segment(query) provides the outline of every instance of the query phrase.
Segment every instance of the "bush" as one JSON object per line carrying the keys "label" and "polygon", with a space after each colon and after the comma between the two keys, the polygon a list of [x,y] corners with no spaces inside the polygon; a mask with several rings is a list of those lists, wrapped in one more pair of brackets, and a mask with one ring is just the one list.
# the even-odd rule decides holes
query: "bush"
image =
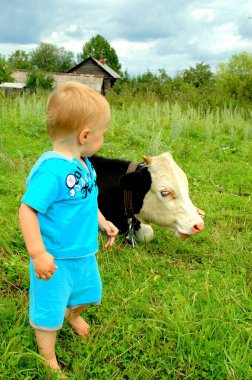
{"label": "bush", "polygon": [[26,84],[27,88],[32,89],[30,90],[35,91],[38,89],[48,90],[52,90],[55,84],[55,80],[53,76],[40,71],[41,70],[33,70],[28,74]]}
{"label": "bush", "polygon": [[14,80],[11,77],[11,69],[8,63],[4,57],[0,53],[0,83],[5,82],[11,82]]}

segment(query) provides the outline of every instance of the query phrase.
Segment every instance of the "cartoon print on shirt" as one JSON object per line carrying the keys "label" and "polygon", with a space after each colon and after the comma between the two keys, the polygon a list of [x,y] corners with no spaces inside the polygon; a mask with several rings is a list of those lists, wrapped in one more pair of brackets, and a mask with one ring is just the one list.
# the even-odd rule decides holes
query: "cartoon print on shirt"
{"label": "cartoon print on shirt", "polygon": [[[95,186],[97,186],[96,181],[96,180],[92,181],[92,177],[91,177],[90,173],[86,174],[80,172],[84,172],[81,168],[77,167],[80,171],[76,170],[73,175],[72,173],[71,173],[67,175],[66,180],[66,184],[69,190],[67,194],[71,197],[75,197],[76,193],[80,192],[83,194],[82,199],[85,199],[92,191]],[[81,175],[84,174],[83,176]]]}
{"label": "cartoon print on shirt", "polygon": [[66,179],[66,183],[67,187],[71,189],[72,188],[74,187],[76,183],[75,176],[72,174],[68,174],[70,175],[67,175]]}

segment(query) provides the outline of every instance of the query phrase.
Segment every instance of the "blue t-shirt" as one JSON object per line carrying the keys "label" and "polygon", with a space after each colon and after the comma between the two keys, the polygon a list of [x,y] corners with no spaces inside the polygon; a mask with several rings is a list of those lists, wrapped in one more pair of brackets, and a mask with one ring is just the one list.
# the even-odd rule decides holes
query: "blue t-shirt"
{"label": "blue t-shirt", "polygon": [[43,154],[38,160],[32,169],[27,180],[27,189],[21,201],[37,211],[42,238],[47,251],[53,255],[56,259],[74,258],[78,258],[94,254],[98,251],[98,202],[97,202],[98,190],[96,182],[96,173],[90,161],[86,158],[84,159],[88,169],[77,159],[71,160],[56,152],[51,151]]}

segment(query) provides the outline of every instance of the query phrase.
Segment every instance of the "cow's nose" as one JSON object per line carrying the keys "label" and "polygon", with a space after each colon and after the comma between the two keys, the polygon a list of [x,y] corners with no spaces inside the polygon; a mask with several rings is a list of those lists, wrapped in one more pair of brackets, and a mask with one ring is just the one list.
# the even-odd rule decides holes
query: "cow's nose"
{"label": "cow's nose", "polygon": [[200,232],[204,229],[204,223],[199,223],[195,224],[192,228],[193,234],[196,234]]}

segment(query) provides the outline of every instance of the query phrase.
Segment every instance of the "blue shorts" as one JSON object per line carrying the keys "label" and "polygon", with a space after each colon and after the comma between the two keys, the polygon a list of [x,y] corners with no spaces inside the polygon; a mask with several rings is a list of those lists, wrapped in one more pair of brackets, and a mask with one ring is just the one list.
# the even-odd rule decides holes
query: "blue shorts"
{"label": "blue shorts", "polygon": [[45,281],[37,278],[35,274],[32,260],[30,260],[30,305],[29,314],[31,326],[38,330],[53,331],[60,329],[62,326],[67,306],[73,309],[83,305],[94,304],[100,304],[102,292],[102,285],[96,257],[96,254],[82,258],[74,259],[55,259],[55,263],[58,267],[50,280]]}

